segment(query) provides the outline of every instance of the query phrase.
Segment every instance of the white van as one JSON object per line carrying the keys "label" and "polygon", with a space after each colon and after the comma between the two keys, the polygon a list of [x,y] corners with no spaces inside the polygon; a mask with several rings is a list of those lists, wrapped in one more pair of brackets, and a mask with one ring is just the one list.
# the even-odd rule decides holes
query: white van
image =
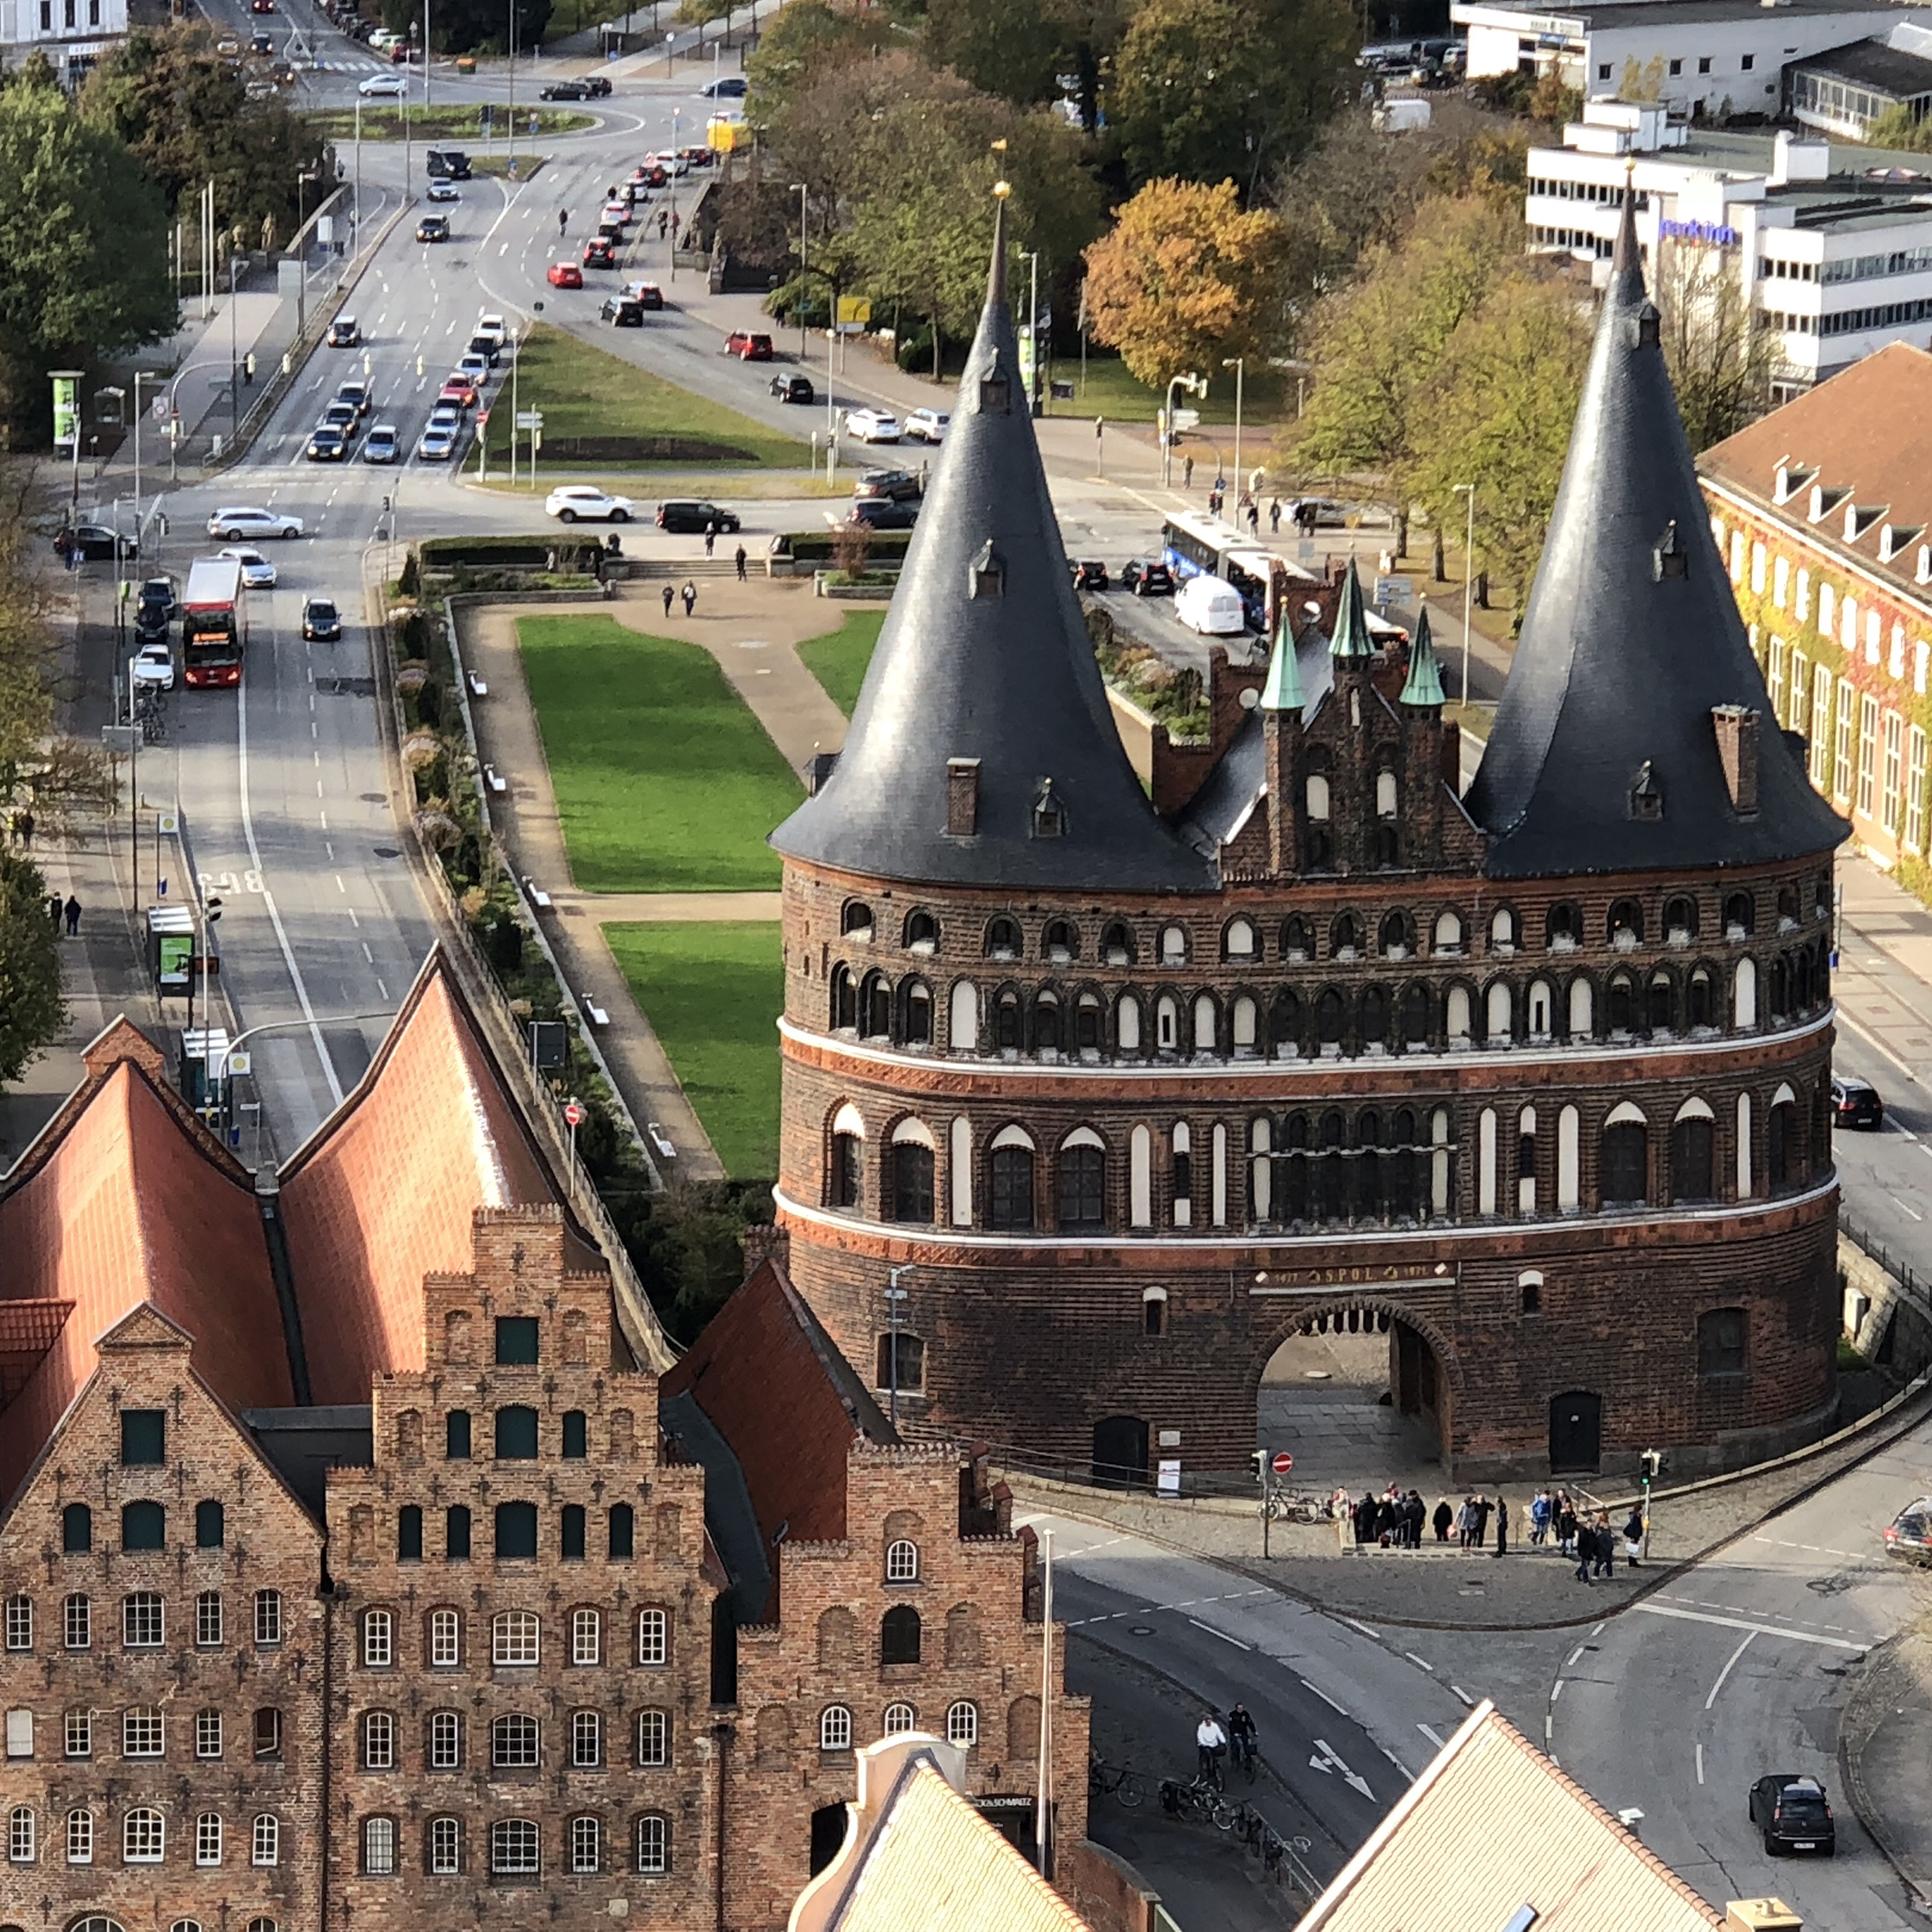
{"label": "white van", "polygon": [[1203,573],[1191,577],[1183,584],[1174,602],[1175,614],[1184,624],[1202,634],[1214,636],[1240,635],[1246,629],[1246,616],[1242,598],[1231,585],[1219,578]]}

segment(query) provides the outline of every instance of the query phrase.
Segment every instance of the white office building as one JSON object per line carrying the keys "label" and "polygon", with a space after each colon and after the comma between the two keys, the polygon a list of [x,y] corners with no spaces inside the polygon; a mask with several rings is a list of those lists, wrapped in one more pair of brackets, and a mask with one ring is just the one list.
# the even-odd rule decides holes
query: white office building
{"label": "white office building", "polygon": [[75,83],[124,36],[128,29],[128,0],[0,0],[0,64],[12,70],[37,52],[43,54],[60,75]]}
{"label": "white office building", "polygon": [[1707,131],[1689,127],[1658,106],[1603,101],[1587,103],[1582,120],[1565,128],[1562,146],[1530,151],[1525,214],[1531,249],[1592,262],[1606,276],[1627,182],[1638,195],[1637,230],[1655,287],[1660,247],[1714,250],[1736,275],[1781,341],[1787,375],[1778,385],[1781,398],[1797,393],[1894,340],[1932,346],[1932,158],[1777,134]]}
{"label": "white office building", "polygon": [[1932,25],[1932,7],[1881,3],[1883,0],[1613,0],[1615,3],[1554,11],[1492,0],[1451,0],[1450,22],[1467,34],[1469,78],[1552,70],[1588,98],[1626,97],[1655,100],[1683,115],[1719,119],[1733,115],[1780,113],[1785,66],[1867,38],[1884,37],[1901,19]]}

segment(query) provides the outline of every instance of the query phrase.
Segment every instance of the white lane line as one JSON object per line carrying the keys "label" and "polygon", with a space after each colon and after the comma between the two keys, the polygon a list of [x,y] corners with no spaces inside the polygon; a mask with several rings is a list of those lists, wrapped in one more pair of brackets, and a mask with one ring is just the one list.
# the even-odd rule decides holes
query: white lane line
{"label": "white lane line", "polygon": [[1224,1633],[1207,1624],[1190,1617],[1186,1620],[1191,1625],[1246,1651],[1251,1651],[1253,1647]]}
{"label": "white lane line", "polygon": [[336,874],[335,879],[339,892],[346,895],[346,887],[340,875]]}
{"label": "white lane line", "polygon": [[1750,1630],[1732,1654],[1721,1670],[1707,1697],[1705,1708],[1707,1712],[1710,1710],[1732,1669],[1755,1639],[1758,1631]]}
{"label": "white lane line", "polygon": [[1600,1636],[1606,1627],[1606,1620],[1597,1624],[1592,1631],[1592,1637]]}
{"label": "white lane line", "polygon": [[381,977],[378,975],[377,982],[380,996],[386,1001],[389,997],[387,992],[386,986]]}
{"label": "white lane line", "polygon": [[1565,1669],[1573,1668],[1584,1654],[1587,1647],[1579,1644],[1566,1661]]}
{"label": "white lane line", "polygon": [[1566,1681],[1559,1678],[1553,1685],[1549,1701],[1552,1706],[1559,1701]]}
{"label": "white lane line", "polygon": [[[262,896],[321,1067],[334,1104],[340,1107],[344,1096],[325,1044],[303,978],[272,891],[265,886]],[[249,795],[247,727],[248,685],[245,680],[237,706],[238,781],[242,824],[251,865],[258,877],[263,874],[262,860],[253,825]]]}
{"label": "white lane line", "polygon": [[1546,1747],[1553,1741],[1553,1714],[1546,1713],[1545,1722],[1545,1737]]}
{"label": "white lane line", "polygon": [[1444,1748],[1444,1740],[1437,1732],[1429,1725],[1418,1723],[1416,1728],[1439,1751]]}
{"label": "white lane line", "polygon": [[367,942],[364,941],[362,946],[367,962],[373,964],[373,956]]}
{"label": "white lane line", "polygon": [[[317,814],[321,820],[321,829],[326,832],[328,829],[326,812]],[[332,849],[330,855],[332,860]]]}
{"label": "white lane line", "polygon": [[1472,1707],[1474,1701],[1467,1692],[1458,1686],[1452,1683],[1449,1687],[1453,1692],[1466,1707]]}
{"label": "white lane line", "polygon": [[1701,1786],[1705,1783],[1703,1759],[1703,1752],[1701,1742],[1698,1742],[1695,1748],[1696,1773],[1697,1783]]}
{"label": "white lane line", "polygon": [[1404,1654],[1406,1658],[1427,1672],[1433,1674],[1433,1666],[1425,1659],[1413,1651],[1405,1651]]}
{"label": "white lane line", "polygon": [[1297,1678],[1305,1687],[1320,1698],[1338,1714],[1346,1718],[1348,1714],[1344,1707],[1326,1692],[1305,1678]]}
{"label": "white lane line", "polygon": [[1647,1614],[1749,1631],[1755,1634],[1773,1636],[1833,1647],[1863,1655],[1871,1646],[1803,1629],[1732,1616],[1703,1614],[1660,1603],[1642,1602],[1634,1607]]}
{"label": "white lane line", "polygon": [[1355,1618],[1345,1616],[1341,1620],[1376,1642],[1381,1642],[1379,1632]]}

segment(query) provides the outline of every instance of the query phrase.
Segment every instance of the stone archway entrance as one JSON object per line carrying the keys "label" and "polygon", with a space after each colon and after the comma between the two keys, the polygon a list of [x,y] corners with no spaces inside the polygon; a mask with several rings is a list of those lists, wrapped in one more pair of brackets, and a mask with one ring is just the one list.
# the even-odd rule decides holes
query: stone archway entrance
{"label": "stone archway entrance", "polygon": [[1316,1489],[1382,1488],[1392,1480],[1427,1489],[1443,1481],[1450,1404],[1448,1378],[1431,1338],[1395,1308],[1373,1302],[1346,1301],[1300,1313],[1287,1333],[1279,1335],[1260,1373],[1257,1396],[1258,1447],[1294,1455],[1292,1486]]}

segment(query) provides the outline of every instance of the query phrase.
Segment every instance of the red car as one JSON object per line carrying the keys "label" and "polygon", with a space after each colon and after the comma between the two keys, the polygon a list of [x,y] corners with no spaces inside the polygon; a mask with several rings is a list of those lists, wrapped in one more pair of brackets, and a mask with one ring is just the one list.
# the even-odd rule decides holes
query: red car
{"label": "red car", "polygon": [[454,403],[465,409],[473,407],[478,400],[478,392],[473,382],[465,375],[456,374],[446,380],[440,389],[438,399],[439,403]]}
{"label": "red car", "polygon": [[772,341],[769,335],[735,330],[728,337],[724,353],[748,361],[755,360],[767,361],[773,359]]}
{"label": "red car", "polygon": [[613,268],[615,265],[614,249],[609,240],[594,239],[586,243],[581,258],[583,267]]}
{"label": "red car", "polygon": [[554,262],[549,267],[546,272],[549,283],[559,289],[582,289],[585,285],[581,269],[576,264],[565,262]]}

